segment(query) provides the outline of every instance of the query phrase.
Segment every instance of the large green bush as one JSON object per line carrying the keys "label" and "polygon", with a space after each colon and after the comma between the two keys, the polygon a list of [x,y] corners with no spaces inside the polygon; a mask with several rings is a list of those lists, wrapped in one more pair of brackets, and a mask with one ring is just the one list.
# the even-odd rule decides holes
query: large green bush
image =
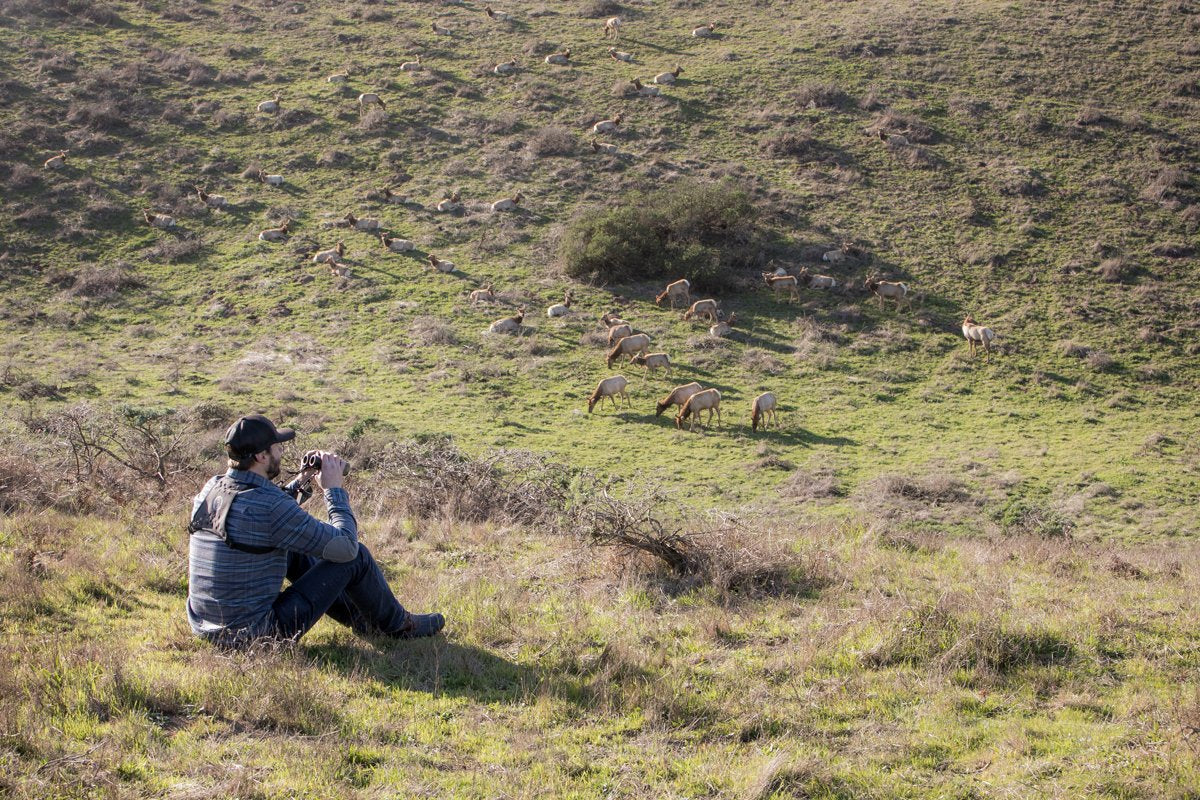
{"label": "large green bush", "polygon": [[766,236],[747,191],[729,183],[692,181],[649,192],[631,194],[619,207],[588,209],[572,220],[560,242],[559,257],[567,274],[578,279],[607,283],[685,277],[701,290],[719,290],[727,287],[759,258]]}

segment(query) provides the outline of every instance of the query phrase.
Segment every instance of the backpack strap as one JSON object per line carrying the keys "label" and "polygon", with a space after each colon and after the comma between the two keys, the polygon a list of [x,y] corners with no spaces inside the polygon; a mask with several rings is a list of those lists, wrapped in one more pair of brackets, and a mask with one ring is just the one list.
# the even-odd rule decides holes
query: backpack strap
{"label": "backpack strap", "polygon": [[278,548],[249,545],[238,542],[229,537],[226,528],[226,519],[233,501],[242,490],[250,485],[240,483],[227,476],[220,476],[200,502],[188,526],[189,535],[202,531],[210,532],[232,549],[251,554],[264,554],[272,552]]}

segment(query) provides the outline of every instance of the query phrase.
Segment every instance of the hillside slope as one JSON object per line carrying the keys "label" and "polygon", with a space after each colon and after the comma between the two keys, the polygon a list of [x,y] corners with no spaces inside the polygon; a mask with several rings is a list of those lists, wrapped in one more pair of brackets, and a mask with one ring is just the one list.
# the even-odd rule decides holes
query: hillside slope
{"label": "hillside slope", "polygon": [[[80,400],[180,407],[206,401],[283,416],[323,442],[354,429],[393,438],[444,431],[475,450],[496,445],[557,452],[577,464],[664,480],[706,503],[730,504],[786,495],[835,512],[886,499],[898,475],[953,481],[993,511],[1017,500],[1050,505],[1100,536],[1182,535],[1196,531],[1196,272],[1198,11],[1192,2],[519,3],[510,22],[491,21],[477,4],[396,2],[5,2],[3,7],[3,297],[5,390],[48,411]],[[575,285],[578,314],[549,321],[541,311],[566,289],[556,238],[581,209],[623,204],[633,192],[693,180],[729,180],[748,189],[774,244],[738,278],[747,288],[720,298],[741,324],[724,343],[650,303],[659,283]],[[672,377],[633,378],[633,410],[586,415],[584,398],[605,374],[597,317],[607,309],[629,318],[677,363]],[[724,392],[726,431],[687,436],[647,410],[670,386],[695,378]],[[794,307],[768,296],[756,274],[768,262],[829,272],[845,285],[836,292],[807,291]],[[857,288],[872,270],[909,283],[919,296],[912,312],[881,310]],[[321,227],[349,212],[382,219],[388,231],[416,242],[412,254],[390,254],[369,234]],[[957,324],[968,312],[998,332],[999,351],[989,365],[967,357]],[[784,402],[783,430],[750,437],[749,399],[768,388]],[[591,123],[624,112],[617,157],[591,152]],[[527,335],[510,340],[481,337],[487,322],[528,304]],[[632,96],[628,83],[681,64],[685,72],[658,98]],[[307,255],[345,240],[350,277],[337,280]],[[626,20],[616,46],[635,55],[631,65],[608,58],[601,20],[614,12]],[[846,241],[869,252],[869,263],[822,264],[818,255]],[[487,204],[519,189],[527,197],[518,213],[493,214]],[[501,302],[472,309],[465,293],[491,281]],[[230,211],[206,211],[190,185],[229,197]],[[259,242],[257,232],[293,219],[288,243]],[[143,210],[175,216],[177,228],[162,232],[142,222]],[[463,195],[464,211],[441,215],[431,208],[453,190]],[[429,252],[459,264],[450,277],[422,268]],[[359,113],[356,97],[378,91],[388,107]],[[259,169],[286,177],[277,189],[242,176]],[[571,47],[571,66],[545,65],[544,54]],[[64,170],[40,168],[59,148],[70,150]],[[412,197],[404,206],[383,202],[385,185]],[[974,508],[931,524],[975,524]],[[517,58],[516,75],[494,76],[491,64]],[[255,106],[279,93],[283,110],[267,115]],[[694,39],[690,29],[712,20],[716,36]],[[397,67],[420,54],[424,69],[408,74]]]}

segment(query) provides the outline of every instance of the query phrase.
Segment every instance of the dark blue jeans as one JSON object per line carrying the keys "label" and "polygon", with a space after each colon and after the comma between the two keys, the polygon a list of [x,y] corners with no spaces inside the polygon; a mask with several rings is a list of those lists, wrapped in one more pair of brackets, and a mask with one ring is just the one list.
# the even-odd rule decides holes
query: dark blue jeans
{"label": "dark blue jeans", "polygon": [[353,561],[338,563],[317,559],[297,553],[289,553],[287,577],[291,584],[273,604],[275,635],[284,639],[297,639],[310,629],[325,614],[361,635],[394,635],[404,632],[410,624],[408,613],[394,596],[380,568],[366,547],[360,543],[357,557]]}

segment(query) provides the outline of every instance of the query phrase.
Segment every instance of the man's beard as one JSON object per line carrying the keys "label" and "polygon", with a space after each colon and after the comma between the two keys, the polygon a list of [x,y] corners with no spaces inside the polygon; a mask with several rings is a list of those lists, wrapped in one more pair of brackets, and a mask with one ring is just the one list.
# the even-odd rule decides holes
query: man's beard
{"label": "man's beard", "polygon": [[281,457],[276,457],[271,454],[267,470],[267,476],[270,480],[274,480],[280,475],[281,469]]}

